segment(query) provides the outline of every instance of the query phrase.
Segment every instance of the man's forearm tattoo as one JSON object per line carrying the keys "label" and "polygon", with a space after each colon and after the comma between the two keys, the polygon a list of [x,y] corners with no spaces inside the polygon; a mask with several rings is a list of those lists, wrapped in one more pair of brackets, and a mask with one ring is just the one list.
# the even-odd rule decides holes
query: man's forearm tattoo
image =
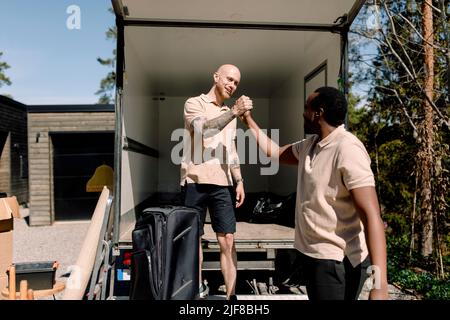
{"label": "man's forearm tattoo", "polygon": [[[204,122],[202,127],[202,132],[205,138],[211,137],[218,133],[220,131],[224,129],[235,117],[231,110],[230,110],[220,116],[210,120]],[[201,119],[197,119],[193,121],[192,125],[194,128],[199,125],[194,123],[194,122],[201,121]]]}
{"label": "man's forearm tattoo", "polygon": [[[239,169],[240,171],[240,162],[238,157],[236,153],[235,156],[232,157],[230,163],[230,169],[234,170]],[[233,149],[235,149],[235,145],[233,143]],[[233,150],[234,152],[235,154],[235,150]]]}
{"label": "man's forearm tattoo", "polygon": [[232,163],[230,165],[230,169],[235,170],[240,169],[240,164]]}

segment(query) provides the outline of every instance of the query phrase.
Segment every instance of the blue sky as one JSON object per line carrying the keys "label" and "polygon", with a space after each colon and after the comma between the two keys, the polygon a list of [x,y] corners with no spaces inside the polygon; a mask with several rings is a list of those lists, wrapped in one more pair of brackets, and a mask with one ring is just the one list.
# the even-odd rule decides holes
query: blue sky
{"label": "blue sky", "polygon": [[[38,1],[26,0],[0,0],[0,5],[2,16],[0,20],[0,52],[4,52],[1,61],[7,62],[11,68],[6,70],[6,74],[12,82],[11,86],[3,85],[0,89],[0,94],[10,94],[15,100],[28,104],[87,104],[96,103],[99,98],[95,94],[99,87],[100,80],[108,73],[109,69],[96,61],[97,57],[107,58],[112,56],[112,52],[115,46],[114,41],[106,39],[105,33],[109,26],[115,25],[115,17],[107,10],[111,5],[110,0],[42,0]],[[65,12],[71,4],[80,7],[81,29],[68,30],[66,23],[72,14]]]}

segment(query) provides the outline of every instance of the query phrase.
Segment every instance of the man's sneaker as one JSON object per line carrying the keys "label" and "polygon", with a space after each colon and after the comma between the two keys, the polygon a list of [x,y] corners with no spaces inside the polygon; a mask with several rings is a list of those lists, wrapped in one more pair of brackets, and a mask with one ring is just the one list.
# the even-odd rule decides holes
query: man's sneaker
{"label": "man's sneaker", "polygon": [[200,285],[199,292],[199,297],[202,299],[206,298],[209,294],[209,288],[205,279],[204,282]]}

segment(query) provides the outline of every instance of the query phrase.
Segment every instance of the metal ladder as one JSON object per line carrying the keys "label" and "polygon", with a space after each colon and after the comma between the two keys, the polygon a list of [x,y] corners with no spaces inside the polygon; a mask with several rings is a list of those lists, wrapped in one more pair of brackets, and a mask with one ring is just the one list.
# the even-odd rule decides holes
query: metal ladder
{"label": "metal ladder", "polygon": [[95,261],[91,276],[90,285],[88,293],[88,300],[106,300],[106,295],[108,276],[112,268],[112,264],[110,260],[112,239],[111,236],[113,217],[111,213],[112,209],[113,196],[111,194],[108,198],[106,206],[97,248]]}

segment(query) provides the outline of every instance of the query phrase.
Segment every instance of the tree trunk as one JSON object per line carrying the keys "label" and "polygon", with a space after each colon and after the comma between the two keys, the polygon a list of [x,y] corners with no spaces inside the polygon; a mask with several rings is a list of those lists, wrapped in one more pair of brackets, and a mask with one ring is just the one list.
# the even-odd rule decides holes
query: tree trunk
{"label": "tree trunk", "polygon": [[[422,138],[418,156],[421,175],[421,183],[420,187],[421,201],[421,252],[422,256],[429,256],[433,251],[433,220],[432,191],[431,181],[433,161],[433,147],[434,141],[433,118],[433,107],[425,97],[423,101],[424,116],[424,120],[421,126],[421,136]],[[433,27],[432,0],[425,0],[422,6],[423,12],[422,24],[423,22],[424,51],[425,71],[424,88],[426,96],[433,102],[434,58],[434,54],[432,45],[434,33]]]}
{"label": "tree trunk", "polygon": [[410,260],[412,258],[412,254],[415,248],[415,233],[416,213],[417,193],[419,176],[418,175],[418,171],[416,168],[415,173],[415,186],[413,200],[413,208],[411,218],[411,232],[410,251],[409,256]]}

